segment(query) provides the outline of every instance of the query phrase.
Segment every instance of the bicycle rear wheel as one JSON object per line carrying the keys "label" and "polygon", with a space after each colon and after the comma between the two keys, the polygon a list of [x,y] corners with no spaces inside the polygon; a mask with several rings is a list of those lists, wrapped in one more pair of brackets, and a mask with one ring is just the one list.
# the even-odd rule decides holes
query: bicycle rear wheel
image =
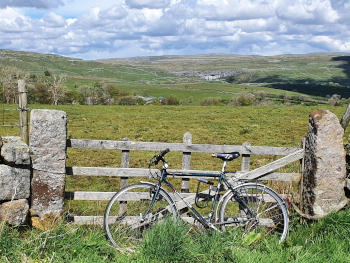
{"label": "bicycle rear wheel", "polygon": [[270,234],[278,235],[279,243],[283,242],[288,233],[288,213],[284,201],[271,189],[264,185],[256,184],[250,183],[252,184],[244,184],[235,188],[235,192],[231,191],[224,199],[220,209],[219,217],[222,230],[225,230],[226,227],[238,227],[242,229],[243,233],[243,237],[252,232],[256,234],[255,240],[260,239]]}
{"label": "bicycle rear wheel", "polygon": [[116,248],[124,250],[125,249],[129,250],[134,246],[138,239],[142,236],[143,232],[158,221],[163,219],[168,216],[176,218],[177,216],[177,211],[174,203],[170,196],[161,188],[158,197],[144,220],[142,218],[149,206],[156,191],[155,190],[156,186],[152,184],[142,183],[140,184],[131,185],[122,189],[113,196],[109,202],[105,211],[104,220],[104,227],[107,237]]}

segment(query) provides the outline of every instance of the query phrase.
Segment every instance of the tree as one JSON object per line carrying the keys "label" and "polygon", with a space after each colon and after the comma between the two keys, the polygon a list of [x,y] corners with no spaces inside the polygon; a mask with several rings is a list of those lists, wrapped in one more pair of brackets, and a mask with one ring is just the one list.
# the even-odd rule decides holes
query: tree
{"label": "tree", "polygon": [[51,74],[47,69],[46,71],[45,69],[44,74],[46,77],[50,77],[51,75]]}
{"label": "tree", "polygon": [[46,84],[42,83],[34,83],[36,84],[31,87],[29,87],[28,92],[29,99],[32,103],[49,104],[50,102],[50,95],[48,91],[48,87]]}
{"label": "tree", "polygon": [[7,66],[0,68],[0,81],[2,89],[3,103],[16,103],[18,102],[18,98],[17,94],[18,86],[17,82],[20,77],[21,71],[15,67]]}
{"label": "tree", "polygon": [[62,75],[56,76],[58,75],[52,75],[52,82],[48,82],[48,91],[50,95],[50,98],[52,102],[52,104],[57,105],[58,105],[58,103],[63,97],[64,99],[65,93],[66,91],[64,85],[63,87],[63,83],[66,79],[66,76],[61,74]]}

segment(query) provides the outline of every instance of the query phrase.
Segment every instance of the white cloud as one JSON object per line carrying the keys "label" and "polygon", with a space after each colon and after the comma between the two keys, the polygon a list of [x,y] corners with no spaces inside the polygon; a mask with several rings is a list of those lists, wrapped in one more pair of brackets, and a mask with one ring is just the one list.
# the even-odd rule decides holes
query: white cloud
{"label": "white cloud", "polygon": [[299,24],[318,24],[331,23],[336,22],[339,18],[337,11],[333,9],[331,4],[329,0],[298,0],[296,1],[282,0],[277,3],[276,10],[277,16],[283,20],[289,20]]}
{"label": "white cloud", "polygon": [[[222,53],[256,54],[265,55],[284,53],[299,53],[319,51],[341,51],[350,52],[350,20],[347,15],[350,11],[350,1],[340,0],[236,0],[115,0],[86,1],[71,0],[53,1],[45,1],[49,10],[14,7],[0,8],[0,48],[5,48],[43,52],[53,52],[68,56],[76,56],[84,58],[119,57],[147,55],[175,54]],[[26,1],[27,5],[37,8],[42,5],[42,1]],[[10,3],[18,6],[25,1],[14,0],[3,2],[0,7]],[[38,10],[33,16],[33,10]]]}
{"label": "white cloud", "polygon": [[[11,34],[29,31],[32,29],[32,22],[30,18],[24,16],[19,12],[12,8],[9,7],[5,9],[0,9],[0,32],[3,32],[4,34],[11,33]],[[1,37],[5,39],[7,37]],[[14,37],[13,34],[12,37]]]}
{"label": "white cloud", "polygon": [[170,0],[125,0],[126,3],[129,7],[138,9],[141,8],[147,8],[154,9],[165,8],[169,6],[170,2]]}
{"label": "white cloud", "polygon": [[52,12],[51,12],[47,14],[40,20],[46,25],[44,26],[51,27],[55,27],[59,28],[60,27],[64,27],[66,22],[62,17]]}
{"label": "white cloud", "polygon": [[31,7],[35,8],[48,9],[57,7],[63,5],[63,2],[60,0],[1,0],[0,4],[0,8],[9,7]]}
{"label": "white cloud", "polygon": [[273,1],[255,0],[227,0],[223,1],[209,0],[198,0],[197,3],[196,10],[200,17],[211,20],[242,20],[260,18],[265,18],[269,17],[273,15]]}

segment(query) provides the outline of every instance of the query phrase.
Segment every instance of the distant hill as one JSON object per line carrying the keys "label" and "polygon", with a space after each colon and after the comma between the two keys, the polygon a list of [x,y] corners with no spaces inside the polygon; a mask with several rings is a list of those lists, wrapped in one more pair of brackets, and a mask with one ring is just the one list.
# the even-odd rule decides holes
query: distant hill
{"label": "distant hill", "polygon": [[314,96],[325,96],[337,93],[345,97],[350,97],[350,54],[344,53],[314,53],[316,54],[298,55],[258,56],[226,55],[214,55],[176,56],[146,57],[123,59],[115,59],[99,60],[102,62],[117,65],[129,65],[165,71],[180,76],[195,76],[204,78],[207,76],[222,76],[226,78],[232,73],[231,83],[255,83],[268,87],[290,91],[294,91]]}
{"label": "distant hill", "polygon": [[139,95],[156,96],[165,96],[173,95],[186,102],[198,104],[201,99],[208,97],[219,97],[225,99],[229,99],[239,93],[252,93],[260,91],[276,96],[310,96],[316,98],[327,97],[337,93],[344,98],[350,97],[350,54],[342,53],[322,53],[302,55],[260,56],[225,55],[219,54],[184,56],[161,56],[139,57],[122,59],[84,60],[49,54],[44,54],[6,50],[0,50],[0,65],[10,65],[18,68],[25,72],[41,75],[46,71],[56,74],[67,74],[67,87],[74,88],[83,85],[91,85],[97,82],[103,85],[108,84],[115,85],[119,88],[128,90]]}

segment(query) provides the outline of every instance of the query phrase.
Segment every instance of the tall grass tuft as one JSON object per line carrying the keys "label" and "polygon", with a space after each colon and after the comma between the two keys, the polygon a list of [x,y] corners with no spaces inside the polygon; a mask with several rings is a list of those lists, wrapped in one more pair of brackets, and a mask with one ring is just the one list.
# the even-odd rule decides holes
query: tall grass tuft
{"label": "tall grass tuft", "polygon": [[187,259],[189,259],[191,254],[189,248],[191,243],[191,239],[189,235],[188,236],[189,227],[184,224],[183,221],[179,220],[174,221],[172,218],[168,218],[153,227],[144,237],[140,250],[140,255],[145,262],[186,262]]}

